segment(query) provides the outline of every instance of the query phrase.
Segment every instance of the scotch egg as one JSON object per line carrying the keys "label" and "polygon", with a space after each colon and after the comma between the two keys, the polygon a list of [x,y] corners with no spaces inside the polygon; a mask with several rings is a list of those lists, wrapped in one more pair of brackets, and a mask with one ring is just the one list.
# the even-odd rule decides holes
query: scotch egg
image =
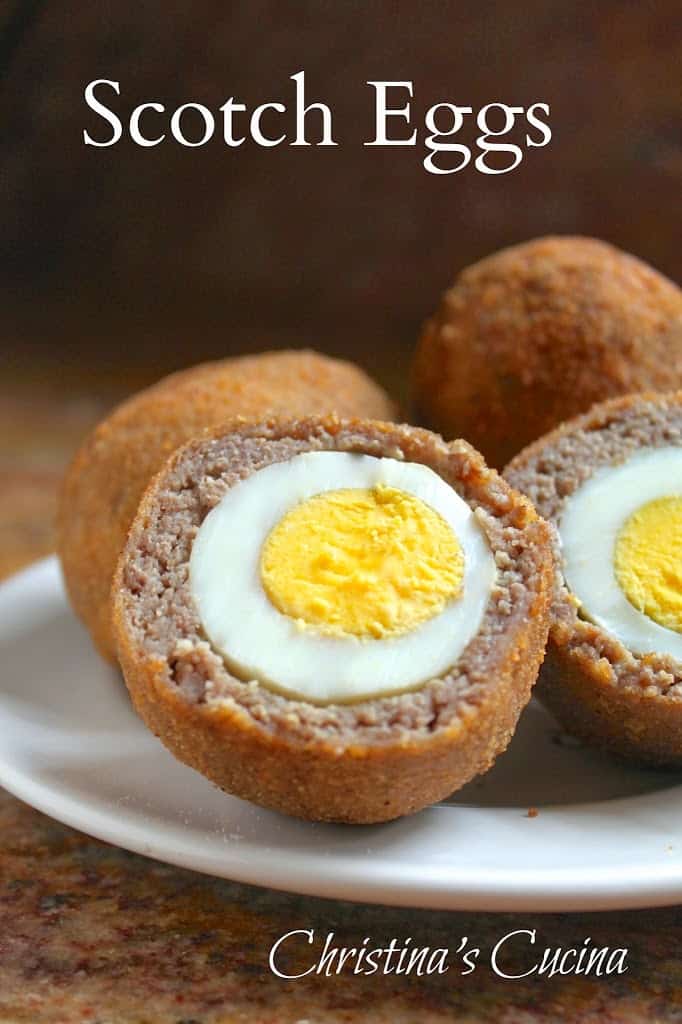
{"label": "scotch egg", "polygon": [[561,236],[534,239],[499,251],[463,270],[423,327],[415,353],[412,372],[412,399],[415,416],[445,436],[466,436],[493,465],[501,467],[526,446],[570,418],[587,411],[596,402],[647,389],[665,391],[682,386],[682,291],[676,284],[634,256],[595,238]]}
{"label": "scotch egg", "polygon": [[547,656],[536,691],[571,732],[619,754],[656,765],[682,766],[682,392],[670,394],[633,396],[601,404],[533,444],[511,462],[504,476],[533,500],[539,512],[554,522],[561,571],[557,580]]}
{"label": "scotch egg", "polygon": [[536,678],[548,631],[553,565],[549,526],[464,442],[449,444],[427,431],[375,421],[312,417],[300,420],[235,423],[194,440],[174,454],[144,495],[117,569],[112,596],[117,647],[127,686],[142,718],[175,755],[232,794],[306,819],[354,822],[385,821],[438,801],[487,768],[507,745]]}

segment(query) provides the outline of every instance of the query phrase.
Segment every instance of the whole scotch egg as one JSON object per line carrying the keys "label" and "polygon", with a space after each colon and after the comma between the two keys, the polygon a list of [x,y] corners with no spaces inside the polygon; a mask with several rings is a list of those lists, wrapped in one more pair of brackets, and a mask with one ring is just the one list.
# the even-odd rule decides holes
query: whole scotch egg
{"label": "whole scotch egg", "polygon": [[122,668],[137,711],[174,754],[234,795],[305,818],[352,822],[377,822],[409,813],[444,797],[489,766],[508,743],[537,674],[546,638],[553,566],[548,526],[464,441],[449,445],[427,431],[379,422],[330,418],[233,424],[187,445],[173,456],[147,490],[119,563],[112,593],[114,623]]}
{"label": "whole scotch egg", "polygon": [[534,444],[514,459],[504,474],[535,501],[539,510],[555,523],[561,570],[557,583],[547,657],[536,691],[572,733],[620,754],[654,764],[682,766],[682,392],[666,395],[641,395],[603,403]]}
{"label": "whole scotch egg", "polygon": [[534,239],[502,250],[463,270],[424,326],[415,354],[412,376],[414,409],[426,425],[448,436],[466,436],[492,464],[501,468],[521,449],[565,420],[587,411],[595,402],[643,390],[668,391],[682,386],[682,289],[646,263],[598,239],[561,236]]}

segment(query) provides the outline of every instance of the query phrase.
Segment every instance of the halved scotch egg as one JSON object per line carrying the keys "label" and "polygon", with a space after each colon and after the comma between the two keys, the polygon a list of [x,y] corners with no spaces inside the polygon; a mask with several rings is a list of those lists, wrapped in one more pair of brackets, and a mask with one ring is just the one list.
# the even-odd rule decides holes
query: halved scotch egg
{"label": "halved scotch egg", "polygon": [[512,461],[505,474],[512,484],[525,492],[555,525],[562,569],[557,583],[548,653],[537,691],[571,732],[620,754],[655,764],[682,766],[682,392],[667,395],[642,395],[602,403],[529,447]]}
{"label": "halved scotch egg", "polygon": [[144,496],[117,570],[112,596],[119,657],[134,703],[145,721],[174,754],[231,793],[273,808],[311,819],[357,822],[388,820],[439,800],[488,767],[508,742],[537,675],[547,634],[553,563],[548,525],[463,441],[449,445],[427,431],[373,421],[344,421],[329,417],[289,421],[233,422],[215,434],[196,439],[172,457]]}

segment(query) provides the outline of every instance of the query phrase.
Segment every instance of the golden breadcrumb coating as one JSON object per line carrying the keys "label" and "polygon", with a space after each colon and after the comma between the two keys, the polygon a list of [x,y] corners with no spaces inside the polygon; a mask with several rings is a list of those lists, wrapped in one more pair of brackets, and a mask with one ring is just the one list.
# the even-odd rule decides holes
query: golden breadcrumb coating
{"label": "golden breadcrumb coating", "polygon": [[413,398],[420,419],[447,437],[465,436],[494,465],[501,467],[523,447],[567,418],[585,411],[596,401],[640,390],[670,390],[682,385],[682,291],[650,266],[604,242],[582,237],[547,237],[505,249],[463,271],[423,330],[413,366]]}

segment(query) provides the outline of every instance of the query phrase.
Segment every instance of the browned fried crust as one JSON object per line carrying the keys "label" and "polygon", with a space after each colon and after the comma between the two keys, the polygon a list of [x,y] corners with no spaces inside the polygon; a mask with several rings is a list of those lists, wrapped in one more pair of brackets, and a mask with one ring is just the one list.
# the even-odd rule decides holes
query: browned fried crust
{"label": "browned fried crust", "polygon": [[[508,743],[534,683],[545,646],[553,570],[548,528],[525,499],[510,489],[464,441],[449,446],[436,436],[416,428],[369,421],[340,421],[334,417],[234,426],[210,440],[195,440],[175,455],[145,493],[111,589],[120,662],[135,706],[147,724],[179,759],[199,770],[224,789],[259,804],[308,819],[363,823],[390,820],[443,798],[489,766]],[[432,680],[416,691],[347,705],[320,706],[287,698],[257,684],[236,679],[206,643],[186,583],[186,567],[196,527],[233,482],[263,466],[309,450],[345,450],[400,458],[429,465],[476,507],[498,562],[498,583],[479,632],[445,678]],[[165,545],[162,537],[173,534],[173,544]]]}
{"label": "browned fried crust", "polygon": [[639,260],[601,241],[578,237],[547,237],[505,249],[463,271],[423,329],[413,368],[413,393],[416,410],[425,423],[449,437],[464,436],[494,465],[502,467],[522,447],[566,419],[587,410],[593,403],[630,392],[673,389],[682,386],[682,292],[676,285]]}
{"label": "browned fried crust", "polygon": [[[631,759],[658,766],[682,767],[682,665],[666,655],[635,656],[603,629],[580,618],[560,572],[556,581],[550,637],[536,692],[570,732],[596,745]],[[682,390],[668,395],[648,394],[629,396],[598,404],[590,412],[571,421],[526,448],[506,467],[505,476],[536,503],[539,513],[558,523],[565,499],[598,468],[622,461],[639,448],[682,445]]]}
{"label": "browned fried crust", "polygon": [[268,414],[291,416],[326,412],[391,419],[395,408],[385,393],[357,366],[307,350],[264,353],[202,364],[172,375],[127,400],[97,426],[81,446],[66,475],[61,491],[58,519],[58,547],[68,594],[75,612],[87,626],[100,653],[109,660],[116,660],[109,611],[109,591],[115,566],[144,489],[168,456],[178,447],[205,428],[212,427],[237,414],[256,420]]}

